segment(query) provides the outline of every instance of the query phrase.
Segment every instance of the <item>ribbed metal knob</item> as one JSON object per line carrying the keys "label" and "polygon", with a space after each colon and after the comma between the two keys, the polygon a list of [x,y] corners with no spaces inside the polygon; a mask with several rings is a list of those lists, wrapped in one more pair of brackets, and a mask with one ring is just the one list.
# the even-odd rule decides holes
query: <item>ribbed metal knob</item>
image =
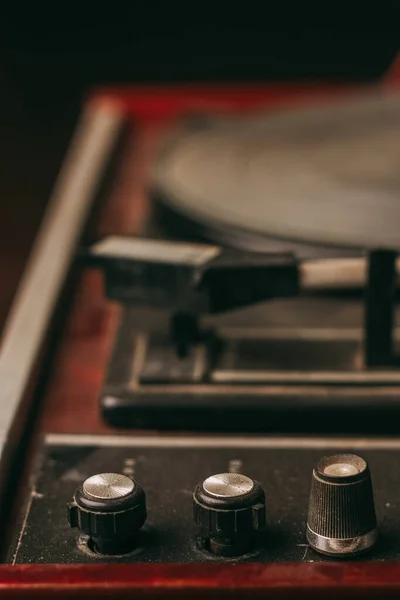
{"label": "ribbed metal knob", "polygon": [[87,478],[76,491],[72,502],[68,506],[68,520],[71,527],[79,529],[88,536],[97,550],[104,554],[120,554],[131,550],[136,544],[138,532],[146,520],[146,504],[144,492],[136,481],[120,473],[100,473]]}
{"label": "ribbed metal knob", "polygon": [[200,529],[207,549],[213,553],[227,556],[243,554],[250,548],[256,533],[264,529],[266,522],[265,495],[260,483],[246,476],[235,473],[223,473],[210,476],[196,486],[193,496],[193,511],[194,519]]}
{"label": "ribbed metal knob", "polygon": [[333,556],[343,556],[352,555],[367,551],[374,545],[378,536],[370,471],[366,461],[361,457],[351,454],[342,454],[320,458],[313,471],[310,495],[307,528],[307,538],[310,545],[318,552]]}

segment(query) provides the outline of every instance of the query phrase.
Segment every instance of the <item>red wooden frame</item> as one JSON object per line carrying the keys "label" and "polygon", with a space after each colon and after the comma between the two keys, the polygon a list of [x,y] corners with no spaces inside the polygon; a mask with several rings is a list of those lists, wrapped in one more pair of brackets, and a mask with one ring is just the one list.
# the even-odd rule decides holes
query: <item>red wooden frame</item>
{"label": "red wooden frame", "polygon": [[11,567],[0,567],[0,592],[2,599],[27,597],[40,598],[68,597],[87,598],[114,598],[126,596],[137,598],[223,598],[228,597],[251,598],[291,598],[302,599],[339,598],[398,598],[400,593],[400,565],[392,563],[337,563],[254,564],[228,565],[179,565],[175,564],[129,565],[78,565],[70,566],[50,565],[42,566],[26,565]]}

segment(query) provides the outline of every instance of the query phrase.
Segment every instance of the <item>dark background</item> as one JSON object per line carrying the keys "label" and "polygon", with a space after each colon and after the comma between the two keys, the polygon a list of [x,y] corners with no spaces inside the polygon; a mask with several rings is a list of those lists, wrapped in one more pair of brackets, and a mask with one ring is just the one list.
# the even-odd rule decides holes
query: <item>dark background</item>
{"label": "dark background", "polygon": [[128,4],[102,3],[82,6],[55,2],[45,6],[35,3],[12,3],[0,9],[0,322],[3,322],[78,114],[83,94],[91,85],[118,82],[313,80],[346,80],[373,79],[381,76],[392,62],[399,44],[400,7],[398,1],[363,3],[323,3],[312,5],[300,2],[284,3],[226,3],[213,9],[200,3],[187,3],[176,6],[166,2],[132,2]]}

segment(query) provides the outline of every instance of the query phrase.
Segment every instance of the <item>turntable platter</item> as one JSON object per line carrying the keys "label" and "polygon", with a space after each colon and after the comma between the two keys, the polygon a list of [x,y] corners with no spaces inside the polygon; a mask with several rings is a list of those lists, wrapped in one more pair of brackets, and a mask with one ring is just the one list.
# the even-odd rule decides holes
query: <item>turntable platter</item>
{"label": "turntable platter", "polygon": [[190,121],[181,124],[166,142],[156,161],[152,175],[152,184],[158,196],[177,213],[216,230],[242,232],[244,236],[289,240],[295,243],[357,249],[372,247],[400,247],[400,94],[373,94],[330,106],[275,111],[244,117],[219,117],[194,127]]}

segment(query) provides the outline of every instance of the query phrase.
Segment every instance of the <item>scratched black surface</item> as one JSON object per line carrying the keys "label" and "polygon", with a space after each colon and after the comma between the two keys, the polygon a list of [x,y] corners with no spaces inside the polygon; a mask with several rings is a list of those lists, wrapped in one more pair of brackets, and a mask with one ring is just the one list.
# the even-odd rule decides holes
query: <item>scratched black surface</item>
{"label": "scratched black surface", "polygon": [[[8,562],[25,563],[168,562],[242,561],[315,561],[326,560],[306,546],[305,527],[311,470],[316,460],[321,456],[339,451],[309,448],[270,448],[148,447],[138,444],[130,447],[48,445],[43,451],[43,458],[30,504],[28,498],[9,553]],[[241,471],[261,482],[266,491],[268,528],[257,550],[241,558],[229,559],[216,558],[195,548],[196,527],[192,521],[191,495],[195,484],[209,475],[227,470],[229,461],[242,460]],[[78,484],[95,472],[120,471],[130,466],[134,462],[135,477],[145,490],[147,498],[148,518],[137,549],[132,553],[117,557],[105,557],[88,550],[85,538],[69,528],[66,518],[66,506]],[[358,449],[357,453],[369,460],[373,478],[376,508],[381,534],[380,542],[367,558],[377,560],[400,560],[400,443],[398,450]],[[340,451],[353,451],[343,445]]]}

